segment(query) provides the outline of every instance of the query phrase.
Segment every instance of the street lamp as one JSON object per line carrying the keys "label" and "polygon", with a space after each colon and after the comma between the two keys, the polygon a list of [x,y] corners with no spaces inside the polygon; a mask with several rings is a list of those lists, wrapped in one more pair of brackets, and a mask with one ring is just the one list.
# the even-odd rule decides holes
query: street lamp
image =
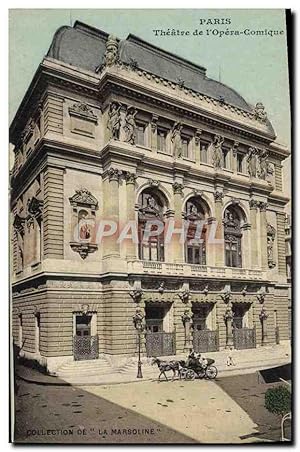
{"label": "street lamp", "polygon": [[134,326],[138,334],[138,367],[137,378],[143,378],[142,372],[141,353],[141,335],[144,330],[144,325],[143,323],[144,315],[141,309],[137,307],[135,315],[133,316],[133,320]]}

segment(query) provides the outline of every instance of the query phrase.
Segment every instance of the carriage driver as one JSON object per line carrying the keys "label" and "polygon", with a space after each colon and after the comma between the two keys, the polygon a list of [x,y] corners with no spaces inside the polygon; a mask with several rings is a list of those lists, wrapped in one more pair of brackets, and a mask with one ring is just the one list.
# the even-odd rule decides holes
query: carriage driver
{"label": "carriage driver", "polygon": [[201,357],[201,354],[199,353],[194,353],[196,352],[192,349],[189,350],[188,361],[188,366],[199,366],[199,363],[202,368],[206,368],[208,364],[208,362],[206,358],[205,357]]}

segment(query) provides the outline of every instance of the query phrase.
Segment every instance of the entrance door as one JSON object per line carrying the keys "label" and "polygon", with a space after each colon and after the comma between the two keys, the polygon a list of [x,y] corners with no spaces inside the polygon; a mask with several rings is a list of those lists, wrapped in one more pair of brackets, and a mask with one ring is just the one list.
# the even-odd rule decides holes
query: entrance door
{"label": "entrance door", "polygon": [[193,347],[196,352],[203,352],[216,351],[219,349],[218,336],[218,330],[211,330],[209,327],[209,316],[213,308],[213,304],[207,303],[202,305],[194,305],[192,309],[193,313]]}
{"label": "entrance door", "polygon": [[233,306],[233,323],[232,321],[233,329],[233,340],[235,349],[247,349],[256,347],[256,335],[255,328],[249,328],[247,318],[250,305],[245,303],[234,303]]}
{"label": "entrance door", "polygon": [[176,353],[175,342],[175,332],[168,332],[164,331],[164,324],[168,310],[169,306],[146,305],[145,309],[146,317],[145,319],[146,323],[146,352],[148,357],[164,356],[173,355]]}
{"label": "entrance door", "polygon": [[91,336],[91,331],[92,315],[79,314],[81,315],[76,315],[75,322],[75,334],[73,343],[74,353],[74,360],[85,360],[94,359],[98,358],[98,335]]}

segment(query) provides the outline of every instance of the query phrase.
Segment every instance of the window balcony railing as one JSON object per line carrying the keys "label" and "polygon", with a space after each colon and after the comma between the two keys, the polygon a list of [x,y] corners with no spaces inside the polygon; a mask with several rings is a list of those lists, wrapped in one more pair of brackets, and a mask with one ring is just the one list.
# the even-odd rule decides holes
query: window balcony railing
{"label": "window balcony railing", "polygon": [[137,260],[128,262],[128,273],[135,273],[159,275],[170,275],[187,277],[191,276],[206,277],[214,277],[230,279],[230,278],[237,279],[243,279],[247,278],[257,280],[265,279],[266,276],[264,271],[243,268],[223,267],[210,266],[184,263],[178,263],[162,262],[150,261]]}

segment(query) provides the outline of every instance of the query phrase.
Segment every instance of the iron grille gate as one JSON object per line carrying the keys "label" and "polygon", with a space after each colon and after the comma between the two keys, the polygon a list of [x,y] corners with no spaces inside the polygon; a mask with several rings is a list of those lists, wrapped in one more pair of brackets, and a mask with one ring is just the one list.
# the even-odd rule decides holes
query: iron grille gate
{"label": "iron grille gate", "polygon": [[145,336],[146,336],[146,352],[148,357],[166,356],[171,355],[176,355],[176,339],[175,332],[168,333],[166,332],[147,332]]}
{"label": "iron grille gate", "polygon": [[219,349],[219,339],[218,330],[212,331],[210,330],[205,329],[201,330],[194,330],[193,335],[193,347],[196,352],[209,352],[218,351]]}
{"label": "iron grille gate", "polygon": [[256,333],[255,328],[234,328],[233,331],[233,336],[234,348],[237,349],[244,349],[255,348],[256,346]]}
{"label": "iron grille gate", "polygon": [[74,360],[89,360],[98,358],[98,335],[93,336],[74,336],[73,340],[73,344]]}

